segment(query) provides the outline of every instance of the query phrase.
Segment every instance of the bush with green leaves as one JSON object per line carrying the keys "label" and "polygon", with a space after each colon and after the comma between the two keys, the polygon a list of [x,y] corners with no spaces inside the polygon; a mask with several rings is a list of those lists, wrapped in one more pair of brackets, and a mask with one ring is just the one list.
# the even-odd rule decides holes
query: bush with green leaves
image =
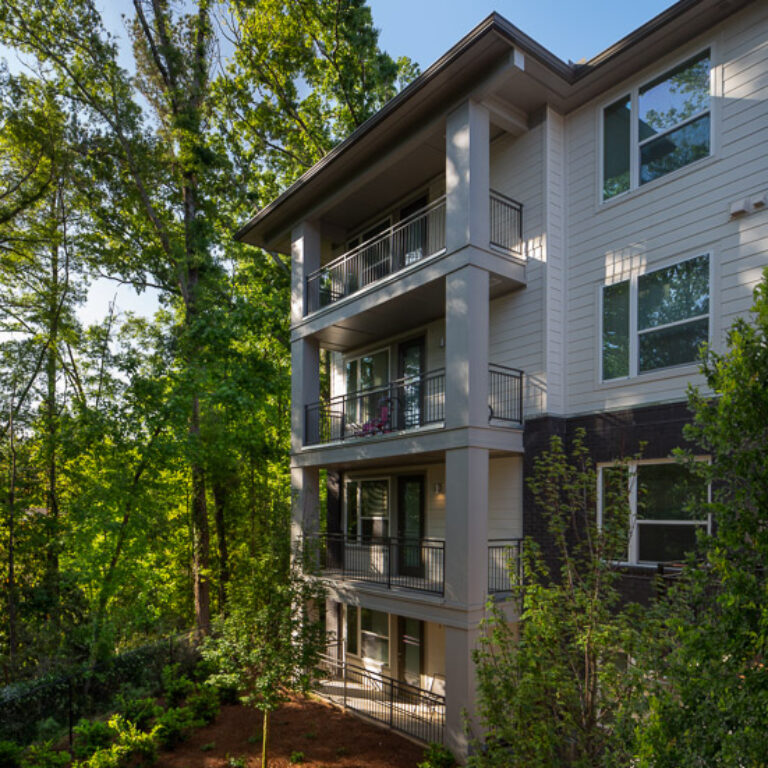
{"label": "bush with green leaves", "polygon": [[52,742],[48,741],[40,744],[34,744],[29,746],[26,750],[21,763],[21,768],[64,768],[69,765],[71,758],[70,754],[65,751],[54,750]]}
{"label": "bush with green leaves", "polygon": [[108,723],[96,720],[91,721],[83,717],[73,729],[74,740],[73,745],[73,754],[78,759],[85,759],[99,749],[109,746],[115,735],[113,730]]}
{"label": "bush with green leaves", "polygon": [[179,707],[177,708],[170,708],[157,718],[153,731],[157,733],[160,744],[167,749],[172,749],[187,739],[194,729],[205,724],[200,720],[196,719],[192,710],[188,707]]}
{"label": "bush with green leaves", "polygon": [[180,665],[177,663],[164,666],[162,673],[162,678],[163,690],[167,706],[174,707],[183,701],[194,689],[194,683],[185,675],[180,672]]}
{"label": "bush with green leaves", "polygon": [[454,768],[456,761],[453,755],[447,747],[437,743],[430,743],[424,753],[423,757],[423,761],[417,764],[417,768]]}
{"label": "bush with green leaves", "polygon": [[192,712],[195,718],[205,724],[211,723],[215,719],[219,712],[219,699],[217,691],[212,686],[201,685],[197,687],[196,691],[187,697],[186,705]]}
{"label": "bush with green leaves", "polygon": [[143,698],[126,698],[121,695],[117,700],[118,711],[128,720],[133,723],[140,729],[146,729],[149,724],[163,712],[163,708],[156,704],[155,700],[151,697]]}
{"label": "bush with green leaves", "polygon": [[0,768],[19,768],[22,758],[24,748],[13,741],[7,740],[0,740]]}
{"label": "bush with green leaves", "polygon": [[123,749],[128,761],[132,766],[138,764],[145,766],[152,765],[156,761],[160,727],[156,725],[151,731],[147,732],[142,731],[133,723],[118,715],[114,715],[108,723],[116,735],[116,746]]}

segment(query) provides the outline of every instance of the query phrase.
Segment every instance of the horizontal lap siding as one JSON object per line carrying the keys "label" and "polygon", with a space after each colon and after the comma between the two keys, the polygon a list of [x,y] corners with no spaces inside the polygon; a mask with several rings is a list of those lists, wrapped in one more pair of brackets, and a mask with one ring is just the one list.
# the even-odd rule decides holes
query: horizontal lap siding
{"label": "horizontal lap siding", "polygon": [[522,369],[526,373],[525,410],[527,415],[540,412],[544,406],[543,392],[545,388],[543,319],[544,293],[543,231],[544,225],[542,206],[543,168],[543,126],[539,125],[517,139],[506,136],[494,142],[491,148],[491,188],[523,203],[523,237],[526,248],[527,261],[526,272],[527,288],[491,302],[490,317],[489,360],[494,363]]}
{"label": "horizontal lap siding", "polygon": [[[723,93],[715,107],[716,156],[619,201],[601,207],[597,205],[600,100],[567,117],[568,210],[568,319],[566,325],[568,352],[568,412],[581,413],[684,398],[688,382],[701,383],[701,376],[672,370],[667,376],[635,379],[620,385],[601,386],[596,379],[599,366],[599,287],[608,281],[625,279],[632,271],[639,272],[702,252],[711,252],[714,263],[712,292],[714,344],[722,346],[727,328],[735,318],[748,312],[754,287],[768,261],[768,211],[758,211],[737,219],[730,218],[730,203],[768,190],[768,12],[763,4],[755,4],[728,20],[708,38],[702,38],[689,48],[692,54],[711,42],[721,68]],[[659,71],[654,68],[626,86],[633,87]]]}

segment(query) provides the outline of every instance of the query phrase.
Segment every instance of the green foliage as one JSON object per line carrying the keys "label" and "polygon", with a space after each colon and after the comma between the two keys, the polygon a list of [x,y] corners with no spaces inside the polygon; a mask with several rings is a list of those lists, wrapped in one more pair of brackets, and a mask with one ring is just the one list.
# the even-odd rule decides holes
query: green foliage
{"label": "green foliage", "polygon": [[64,768],[69,765],[71,758],[70,754],[65,751],[60,751],[53,748],[52,742],[48,741],[40,744],[30,745],[26,750],[21,763],[21,768]]}
{"label": "green foliage", "polygon": [[73,747],[73,756],[79,759],[87,758],[98,749],[108,746],[114,738],[115,733],[108,723],[96,720],[92,721],[82,718],[73,729],[74,740]]}
{"label": "green foliage", "polygon": [[8,740],[0,740],[0,768],[20,768],[21,761],[23,752],[23,748],[15,742]]}
{"label": "green foliage", "polygon": [[219,712],[219,700],[217,692],[213,687],[205,685],[199,685],[195,692],[188,696],[186,705],[192,712],[195,718],[205,724],[211,723],[217,716]]}
{"label": "green foliage", "polygon": [[627,552],[629,509],[626,482],[610,483],[604,492],[603,525],[598,529],[596,514],[597,475],[586,448],[584,431],[576,433],[569,456],[559,438],[553,437],[549,449],[536,457],[531,487],[539,512],[545,518],[558,560],[547,564],[533,541],[524,543],[523,583],[516,586],[514,597],[522,609],[520,625],[510,625],[498,605],[493,605],[476,655],[479,714],[486,736],[469,761],[476,768],[495,766],[535,768],[565,765],[576,766],[628,765],[630,758],[631,705],[640,694],[640,677],[628,669],[628,659],[635,655],[642,618],[639,607],[621,606],[616,582],[619,575],[613,564]]}
{"label": "green foliage", "polygon": [[301,764],[305,762],[305,756],[304,752],[300,751],[292,751],[289,757],[289,762],[292,764]]}
{"label": "green foliage", "polygon": [[110,719],[109,724],[116,734],[116,743],[112,746],[120,751],[123,756],[122,760],[123,764],[150,766],[156,761],[159,730],[158,725],[148,732],[142,731],[119,715],[116,715]]}
{"label": "green foliage", "polygon": [[642,663],[656,673],[649,680],[648,709],[638,730],[639,750],[638,765],[668,768],[679,765],[736,767],[768,765],[768,743],[764,737],[768,698],[765,652],[768,645],[768,614],[765,609],[768,592],[768,528],[765,524],[768,493],[768,270],[755,291],[751,318],[737,321],[728,334],[728,348],[722,355],[709,351],[702,369],[714,398],[692,388],[688,398],[695,417],[685,436],[697,447],[695,451],[711,455],[712,464],[691,463],[691,467],[712,483],[712,502],[700,504],[696,513],[702,520],[711,513],[716,523],[712,537],[701,537],[699,544],[706,562],[690,562],[658,610]]}
{"label": "green foliage", "polygon": [[167,749],[172,749],[187,739],[194,729],[201,726],[203,722],[195,718],[193,711],[187,707],[169,708],[155,720],[155,728],[160,744]]}
{"label": "green foliage", "polygon": [[417,764],[417,768],[454,768],[456,761],[449,749],[441,744],[434,743],[430,743],[424,752],[423,761]]}
{"label": "green foliage", "polygon": [[53,717],[47,717],[37,723],[36,730],[36,738],[41,741],[55,740],[60,736],[63,731],[63,726],[58,720]]}
{"label": "green foliage", "polygon": [[187,677],[180,673],[180,664],[173,664],[164,666],[162,673],[163,692],[168,706],[175,706],[183,701],[194,689],[194,683]]}
{"label": "green foliage", "polygon": [[159,716],[163,710],[152,697],[144,698],[126,698],[120,695],[117,700],[118,709],[125,719],[135,724],[138,729],[145,729],[149,725],[151,721]]}
{"label": "green foliage", "polygon": [[233,756],[227,755],[227,764],[228,768],[247,768],[247,763],[245,756]]}

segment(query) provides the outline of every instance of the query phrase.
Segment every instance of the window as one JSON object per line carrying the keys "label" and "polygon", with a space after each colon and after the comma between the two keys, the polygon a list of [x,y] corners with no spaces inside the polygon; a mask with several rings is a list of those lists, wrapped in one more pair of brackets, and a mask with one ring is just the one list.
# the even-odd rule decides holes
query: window
{"label": "window", "polygon": [[710,256],[706,254],[603,287],[602,292],[602,317],[601,348],[602,380],[607,381],[694,362],[698,359],[701,345],[709,340]]}
{"label": "window", "polygon": [[346,637],[346,649],[347,653],[358,655],[358,608],[355,606],[347,606],[346,611],[347,620]]}
{"label": "window", "polygon": [[345,488],[346,526],[347,534],[350,539],[368,540],[388,536],[389,510],[389,479],[372,479],[370,480],[356,480],[347,482]]}
{"label": "window", "polygon": [[711,150],[710,79],[710,51],[706,50],[620,98],[603,109],[602,118],[603,151],[602,156],[602,199],[607,200],[653,180],[709,155]]}
{"label": "window", "polygon": [[361,608],[360,613],[361,641],[362,657],[384,664],[389,664],[389,615],[382,612]]}
{"label": "window", "polygon": [[381,417],[382,399],[387,400],[387,394],[380,392],[365,396],[353,394],[380,389],[389,383],[389,351],[385,349],[353,359],[347,360],[345,368],[346,380],[346,392],[349,397],[345,400],[344,413],[346,421],[351,424],[364,424]]}
{"label": "window", "polygon": [[[629,483],[631,512],[630,517],[631,531],[628,556],[629,563],[682,562],[686,554],[695,548],[697,530],[710,531],[710,520],[696,517],[696,512],[690,508],[692,504],[697,504],[709,501],[709,489],[705,481],[687,467],[670,460],[660,462],[644,461],[631,463],[623,481]],[[621,482],[621,471],[609,466],[602,466],[600,470],[600,493],[601,505],[609,483]],[[602,508],[599,513],[602,520]]]}

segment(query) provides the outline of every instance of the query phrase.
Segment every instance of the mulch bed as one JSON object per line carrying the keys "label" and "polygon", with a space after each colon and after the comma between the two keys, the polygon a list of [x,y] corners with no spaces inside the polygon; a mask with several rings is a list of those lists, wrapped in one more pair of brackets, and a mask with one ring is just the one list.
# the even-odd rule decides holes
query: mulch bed
{"label": "mulch bed", "polygon": [[[286,768],[298,764],[290,761],[291,755],[300,752],[305,756],[300,765],[312,768],[414,768],[423,757],[423,748],[392,732],[363,721],[324,702],[310,699],[293,699],[271,714],[268,754],[270,768]],[[256,710],[238,705],[223,706],[215,722],[195,732],[190,739],[171,752],[160,752],[156,768],[230,768],[230,758],[243,758],[246,768],[260,768],[262,717]]]}

